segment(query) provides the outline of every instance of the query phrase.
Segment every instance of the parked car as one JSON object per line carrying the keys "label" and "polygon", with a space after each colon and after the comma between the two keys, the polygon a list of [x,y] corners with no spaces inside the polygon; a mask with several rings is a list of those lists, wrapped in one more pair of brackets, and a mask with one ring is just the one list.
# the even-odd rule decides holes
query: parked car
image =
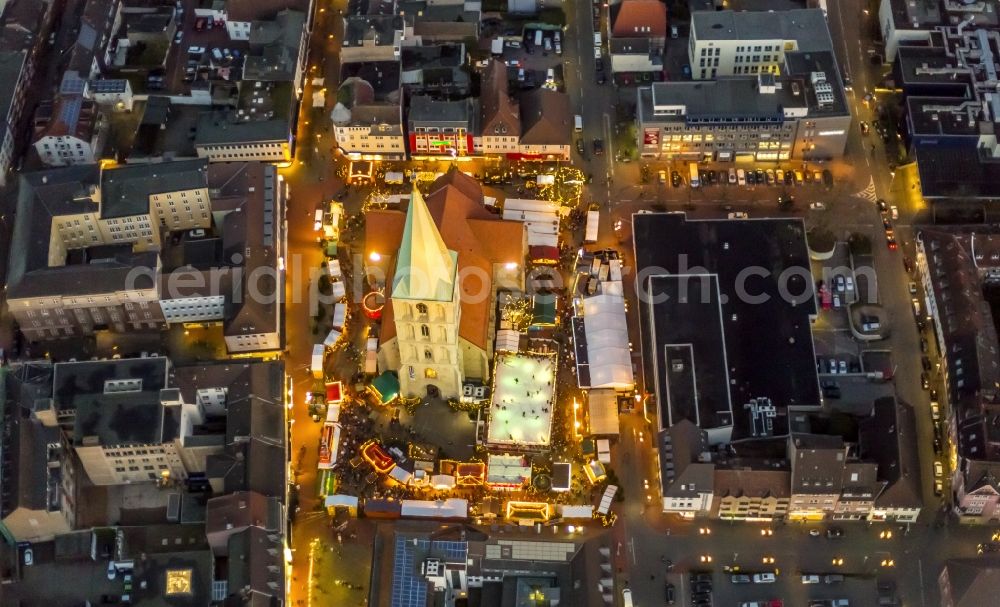
{"label": "parked car", "polygon": [[26,566],[31,566],[34,564],[33,557],[33,549],[29,547],[23,550],[23,564]]}
{"label": "parked car", "polygon": [[943,494],[943,482],[939,479],[934,480],[934,495],[940,498]]}
{"label": "parked car", "polygon": [[774,583],[776,580],[776,576],[772,573],[761,573],[753,575],[753,582],[759,584],[770,583]]}
{"label": "parked car", "polygon": [[932,420],[936,422],[940,420],[941,416],[940,415],[940,410],[939,403],[935,402],[931,402],[930,407]]}
{"label": "parked car", "polygon": [[667,583],[665,587],[665,597],[668,604],[671,605],[675,603],[675,588],[673,584]]}
{"label": "parked car", "polygon": [[600,139],[593,139],[593,153],[597,156],[603,155],[603,141]]}
{"label": "parked car", "polygon": [[658,181],[661,185],[665,185],[667,182],[667,174],[665,170],[659,170],[658,173]]}
{"label": "parked car", "polygon": [[816,575],[803,575],[801,579],[803,584],[816,584],[820,583],[820,576]]}
{"label": "parked car", "polygon": [[826,530],[826,537],[829,539],[835,539],[843,537],[843,529],[836,527],[831,527]]}
{"label": "parked car", "polygon": [[731,575],[731,582],[734,584],[747,584],[751,583],[751,579],[749,575],[739,574]]}
{"label": "parked car", "polygon": [[934,475],[939,478],[943,476],[943,464],[939,461],[934,461]]}
{"label": "parked car", "polygon": [[576,147],[577,151],[581,156],[585,154],[585,145],[583,140],[581,139],[577,139],[576,142]]}

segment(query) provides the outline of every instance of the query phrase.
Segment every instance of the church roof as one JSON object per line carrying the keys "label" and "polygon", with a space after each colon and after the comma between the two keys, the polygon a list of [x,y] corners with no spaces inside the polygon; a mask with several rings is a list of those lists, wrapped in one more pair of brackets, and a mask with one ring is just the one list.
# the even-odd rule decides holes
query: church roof
{"label": "church roof", "polygon": [[393,284],[392,297],[398,299],[433,301],[449,301],[453,299],[457,265],[457,253],[448,250],[420,191],[414,186],[407,211]]}
{"label": "church roof", "polygon": [[[485,350],[488,342],[491,298],[481,295],[492,290],[492,263],[521,262],[526,254],[524,223],[502,220],[484,207],[482,188],[476,180],[453,167],[433,183],[425,204],[445,244],[457,254],[458,273],[466,277],[459,286],[462,310],[459,331],[460,337]],[[384,251],[400,250],[395,266],[398,270],[403,265],[401,241],[405,241],[404,213],[394,210],[373,210],[366,214],[365,236],[367,250]],[[396,336],[391,298],[387,298],[382,314],[381,341],[386,341]],[[390,276],[386,283],[395,285],[396,281]],[[481,281],[484,276],[487,282],[484,286]]]}

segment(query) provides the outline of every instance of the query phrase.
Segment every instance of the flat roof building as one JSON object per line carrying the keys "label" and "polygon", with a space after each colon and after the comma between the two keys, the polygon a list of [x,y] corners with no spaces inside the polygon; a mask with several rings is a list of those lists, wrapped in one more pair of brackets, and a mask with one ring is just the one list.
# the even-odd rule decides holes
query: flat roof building
{"label": "flat roof building", "polygon": [[[656,395],[661,430],[686,418],[707,432],[709,444],[787,435],[789,407],[815,409],[820,403],[811,326],[817,312],[802,220],[793,219],[727,220],[690,220],[682,213],[634,214],[633,229],[637,270],[643,359],[647,384]],[[749,276],[746,268],[760,268]]]}
{"label": "flat roof building", "polygon": [[784,55],[780,73],[759,73],[752,75],[720,76],[712,80],[681,81],[657,83],[637,90],[638,148],[641,156],[696,161],[823,159],[840,157],[844,153],[851,116],[833,52],[825,51],[789,52]]}

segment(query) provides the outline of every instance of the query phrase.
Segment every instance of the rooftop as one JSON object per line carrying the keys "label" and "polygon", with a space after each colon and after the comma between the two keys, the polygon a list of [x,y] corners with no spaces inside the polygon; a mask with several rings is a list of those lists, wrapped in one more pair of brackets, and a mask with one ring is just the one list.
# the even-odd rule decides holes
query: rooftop
{"label": "rooftop", "polygon": [[993,199],[1000,199],[1000,160],[989,156],[986,151],[972,147],[949,147],[915,146],[915,150],[921,191],[924,198],[932,200]]}
{"label": "rooftop", "polygon": [[[637,272],[653,272],[653,276],[672,274],[706,274],[715,276],[695,291],[700,301],[642,302],[643,349],[648,385],[656,385],[655,377],[659,375],[658,402],[669,401],[664,376],[673,363],[662,359],[668,353],[653,352],[652,343],[702,343],[686,360],[695,366],[698,388],[704,373],[720,382],[728,379],[728,401],[732,403],[734,440],[770,434],[779,435],[787,432],[786,410],[789,406],[814,407],[820,404],[810,321],[817,313],[801,219],[690,220],[682,213],[634,214],[633,227]],[[717,409],[725,412],[727,399],[714,383],[708,383],[706,394],[697,393],[699,414]],[[685,315],[701,313],[704,326],[686,320],[678,322],[682,308]],[[697,334],[713,322],[720,328],[714,337],[705,338]],[[671,286],[679,283],[649,278],[645,286]],[[787,292],[798,296],[789,300],[780,294],[779,277],[786,282]],[[740,277],[741,272],[754,266],[766,273]],[[666,326],[668,334],[650,342],[655,327],[657,332]],[[664,294],[654,289],[646,291],[646,298]],[[688,323],[698,331],[670,327]],[[724,349],[724,359],[710,350]],[[750,293],[760,295],[755,302],[745,295]],[[768,420],[774,425],[768,432],[764,423]],[[684,384],[677,379],[678,395]],[[714,421],[721,425],[726,420],[715,417]],[[683,361],[682,349],[674,350]]]}
{"label": "rooftop", "polygon": [[306,13],[292,10],[284,10],[277,14],[273,20],[254,21],[251,27],[249,41],[250,49],[245,59],[243,73],[243,80],[284,81],[294,81],[299,61],[300,43],[304,34]]}
{"label": "rooftop", "polygon": [[150,197],[159,194],[188,190],[203,189],[207,188],[207,174],[208,162],[205,158],[179,161],[150,164],[125,165],[109,170],[102,171],[101,188],[101,217],[105,219],[150,213]]}
{"label": "rooftop", "polygon": [[696,11],[692,13],[692,36],[699,41],[711,40],[790,41],[795,43],[795,50],[807,52],[812,51],[833,51],[833,45],[825,15],[821,9],[794,9],[785,11]]}
{"label": "rooftop", "polygon": [[53,377],[53,400],[57,411],[74,414],[73,444],[77,446],[98,445],[156,444],[172,438],[177,429],[167,417],[160,399],[160,391],[167,387],[169,360],[161,357],[56,363]]}
{"label": "rooftop", "polygon": [[554,380],[556,356],[510,354],[505,352],[495,358],[495,371],[487,442],[494,445],[527,446],[544,446],[549,445],[555,392]]}
{"label": "rooftop", "polygon": [[910,134],[914,137],[932,137],[943,136],[972,138],[978,141],[979,137],[993,132],[993,122],[980,122],[981,104],[976,101],[950,97],[929,97],[907,96],[906,101]]}

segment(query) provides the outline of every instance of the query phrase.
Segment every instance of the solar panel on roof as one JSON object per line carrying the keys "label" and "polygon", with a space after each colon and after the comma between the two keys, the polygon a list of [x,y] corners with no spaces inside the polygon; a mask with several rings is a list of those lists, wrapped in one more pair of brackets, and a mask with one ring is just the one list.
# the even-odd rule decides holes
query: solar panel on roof
{"label": "solar panel on roof", "polygon": [[80,116],[82,105],[82,98],[77,97],[65,100],[61,105],[60,116],[60,121],[69,126],[75,126]]}
{"label": "solar panel on roof", "polygon": [[85,86],[85,81],[72,75],[67,74],[63,79],[60,86],[60,92],[66,94],[83,94]]}

